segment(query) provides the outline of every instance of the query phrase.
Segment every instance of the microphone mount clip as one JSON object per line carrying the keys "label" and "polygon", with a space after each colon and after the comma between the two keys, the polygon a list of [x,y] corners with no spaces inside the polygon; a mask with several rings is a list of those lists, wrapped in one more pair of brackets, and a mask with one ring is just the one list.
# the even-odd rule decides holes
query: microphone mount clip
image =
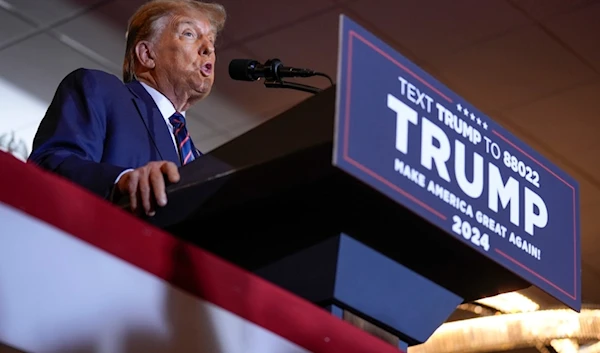
{"label": "microphone mount clip", "polygon": [[[322,89],[313,86],[297,83],[286,81],[278,75],[279,71],[279,67],[283,65],[279,59],[270,59],[265,62],[265,66],[271,66],[271,71],[274,75],[274,77],[269,79],[265,79],[264,82],[265,87],[270,88],[279,88],[292,89],[309,93],[316,94],[320,93]],[[316,75],[320,75],[317,72]]]}

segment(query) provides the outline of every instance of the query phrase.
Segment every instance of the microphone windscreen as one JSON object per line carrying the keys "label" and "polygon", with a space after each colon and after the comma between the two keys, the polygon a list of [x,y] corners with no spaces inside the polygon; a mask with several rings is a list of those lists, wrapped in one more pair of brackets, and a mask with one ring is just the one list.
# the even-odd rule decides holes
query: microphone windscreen
{"label": "microphone windscreen", "polygon": [[229,75],[232,79],[236,80],[247,81],[256,81],[252,74],[251,69],[255,67],[257,63],[257,61],[249,59],[232,59],[229,65]]}

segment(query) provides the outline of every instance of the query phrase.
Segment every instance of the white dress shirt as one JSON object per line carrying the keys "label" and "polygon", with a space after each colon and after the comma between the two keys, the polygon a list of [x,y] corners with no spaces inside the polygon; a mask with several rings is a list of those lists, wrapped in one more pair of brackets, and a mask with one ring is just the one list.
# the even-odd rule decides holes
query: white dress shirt
{"label": "white dress shirt", "polygon": [[[176,151],[177,155],[179,155],[179,152],[176,140],[174,134],[174,128],[169,119],[176,111],[176,110],[171,101],[159,91],[150,86],[145,83],[140,81],[141,84],[146,90],[152,98],[159,110],[170,132],[174,147]],[[132,169],[125,170],[116,178],[115,183],[116,184],[124,174],[128,172],[134,170]],[[180,112],[184,116],[185,118],[185,112]]]}
{"label": "white dress shirt", "polygon": [[[140,81],[141,84],[151,96],[157,106],[167,125],[171,134],[172,139],[177,153],[179,153],[173,130],[174,129],[169,119],[176,111],[171,101],[159,91],[150,86],[145,83]],[[184,116],[185,118],[185,112],[180,112]]]}

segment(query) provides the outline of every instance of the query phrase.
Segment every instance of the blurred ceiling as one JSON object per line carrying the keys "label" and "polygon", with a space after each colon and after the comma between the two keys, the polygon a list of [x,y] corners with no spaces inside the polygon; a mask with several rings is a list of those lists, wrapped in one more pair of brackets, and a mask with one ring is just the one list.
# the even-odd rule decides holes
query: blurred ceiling
{"label": "blurred ceiling", "polygon": [[[268,90],[257,83],[235,82],[228,78],[227,65],[232,58],[254,58],[260,61],[275,57],[280,58],[286,65],[308,67],[336,76],[338,15],[344,13],[367,28],[580,181],[583,270],[583,297],[585,302],[600,303],[600,246],[596,237],[600,230],[600,166],[596,153],[600,152],[600,43],[600,0],[320,0],[286,1],[264,0],[222,0],[228,11],[228,23],[218,43],[217,77],[213,94],[189,112],[192,135],[201,151],[209,151],[306,98],[307,94],[284,90]],[[0,113],[0,132],[12,131],[29,142],[58,83],[69,72],[79,67],[98,68],[111,72],[120,77],[127,19],[144,0],[0,0],[0,86],[11,87],[11,91],[0,88],[0,111],[20,111],[25,105],[35,110],[26,116]],[[539,301],[543,306],[555,303],[536,289],[530,289],[524,292]],[[317,78],[306,82],[326,88],[328,81]],[[19,89],[29,100],[10,96]]]}

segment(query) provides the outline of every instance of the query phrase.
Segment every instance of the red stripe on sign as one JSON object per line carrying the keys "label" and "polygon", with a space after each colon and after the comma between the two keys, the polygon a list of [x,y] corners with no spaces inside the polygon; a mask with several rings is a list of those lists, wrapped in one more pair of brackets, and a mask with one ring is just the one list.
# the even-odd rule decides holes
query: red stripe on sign
{"label": "red stripe on sign", "polygon": [[66,180],[44,171],[33,165],[23,163],[5,152],[0,152],[0,164],[2,168],[0,175],[0,201],[23,211],[132,264],[198,297],[202,298],[246,319],[312,352],[326,352],[361,353],[365,352],[398,353],[398,349],[367,333],[337,318],[311,303],[288,292],[201,249],[177,239],[169,234],[138,219]]}

